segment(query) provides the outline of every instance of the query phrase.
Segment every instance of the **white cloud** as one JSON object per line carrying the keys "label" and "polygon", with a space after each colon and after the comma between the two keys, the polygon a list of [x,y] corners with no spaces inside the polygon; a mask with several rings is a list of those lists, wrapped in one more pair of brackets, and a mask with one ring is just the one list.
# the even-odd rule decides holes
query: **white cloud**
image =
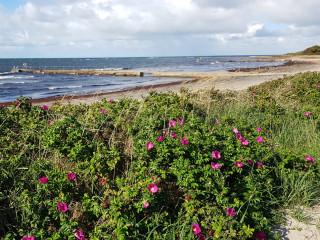
{"label": "white cloud", "polygon": [[[0,5],[0,47],[11,46],[15,49],[21,45],[21,51],[27,49],[38,49],[39,45],[56,51],[62,55],[73,54],[81,48],[86,55],[90,50],[93,55],[101,56],[113,53],[123,55],[130,49],[130,54],[147,54],[160,55],[164,53],[175,55],[188,55],[195,52],[205,52],[209,55],[218,52],[232,54],[230,51],[251,51],[255,48],[259,51],[283,51],[291,46],[290,52],[303,49],[306,44],[319,44],[320,30],[319,9],[317,0],[310,0],[302,2],[298,0],[285,0],[281,1],[269,0],[262,1],[256,0],[151,0],[47,0],[31,0],[18,7],[14,12],[10,12]],[[10,56],[10,50],[4,52]]]}

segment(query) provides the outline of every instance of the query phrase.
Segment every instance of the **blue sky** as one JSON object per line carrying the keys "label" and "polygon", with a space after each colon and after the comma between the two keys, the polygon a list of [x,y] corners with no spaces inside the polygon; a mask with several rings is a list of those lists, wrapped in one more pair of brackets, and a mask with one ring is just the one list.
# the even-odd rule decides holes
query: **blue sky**
{"label": "blue sky", "polygon": [[320,10],[318,0],[221,0],[71,0],[0,0],[0,58],[39,57],[110,57],[143,56],[238,55],[272,55],[298,51],[314,45],[320,45]]}

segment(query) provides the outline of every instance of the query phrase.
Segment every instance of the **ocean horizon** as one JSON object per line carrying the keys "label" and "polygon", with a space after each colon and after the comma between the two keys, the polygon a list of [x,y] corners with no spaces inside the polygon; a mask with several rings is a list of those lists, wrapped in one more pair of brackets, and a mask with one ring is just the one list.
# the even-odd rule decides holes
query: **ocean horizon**
{"label": "ocean horizon", "polygon": [[[181,81],[184,79],[178,78],[151,77],[151,72],[226,72],[233,69],[254,68],[268,66],[282,65],[285,62],[262,62],[258,60],[259,55],[253,56],[242,56],[204,56],[160,57],[123,57],[87,58],[0,58],[0,102],[9,102],[14,100],[21,96],[28,97],[35,99],[66,95],[70,94],[75,95],[79,95],[99,93],[105,93],[158,84]],[[14,73],[10,71],[14,68],[23,69],[44,69],[67,70],[109,70],[118,71],[127,70],[144,72],[144,77],[111,76],[89,75],[61,74]]]}

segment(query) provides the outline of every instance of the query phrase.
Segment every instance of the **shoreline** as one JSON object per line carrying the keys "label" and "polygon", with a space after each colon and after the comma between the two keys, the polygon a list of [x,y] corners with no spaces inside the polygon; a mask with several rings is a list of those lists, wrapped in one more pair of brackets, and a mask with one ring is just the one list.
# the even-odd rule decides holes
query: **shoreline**
{"label": "shoreline", "polygon": [[[184,87],[194,91],[206,88],[214,88],[218,90],[244,90],[251,86],[259,84],[268,81],[280,78],[287,75],[291,75],[302,72],[313,71],[320,71],[320,56],[311,58],[301,57],[292,57],[287,59],[281,55],[277,57],[270,57],[270,59],[280,59],[286,61],[283,65],[252,68],[246,68],[230,70],[229,72],[153,72],[151,76],[160,77],[168,77],[189,78],[192,80],[187,80],[161,84],[145,86],[110,92],[98,92],[93,94],[89,94],[57,96],[29,100],[32,104],[37,105],[45,104],[50,106],[55,103],[66,104],[91,104],[89,103],[100,101],[104,98],[117,100],[124,97],[136,99],[140,99],[151,91],[164,92],[173,91],[171,92],[179,93],[180,88]],[[12,104],[12,102],[2,102],[0,105],[8,106]]]}

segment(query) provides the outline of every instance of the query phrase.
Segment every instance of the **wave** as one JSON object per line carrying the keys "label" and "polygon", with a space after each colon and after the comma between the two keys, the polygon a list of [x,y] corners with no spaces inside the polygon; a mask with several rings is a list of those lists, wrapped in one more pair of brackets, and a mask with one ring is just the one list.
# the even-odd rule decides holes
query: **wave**
{"label": "wave", "polygon": [[9,84],[23,84],[36,83],[41,82],[36,80],[34,81],[26,81],[12,82],[0,82],[0,85]]}
{"label": "wave", "polygon": [[82,88],[82,85],[79,85],[75,86],[60,86],[62,87],[58,86],[48,87],[49,90],[61,89],[70,88],[70,89],[75,88]]}
{"label": "wave", "polygon": [[25,79],[34,78],[34,76],[17,76],[11,75],[7,75],[5,76],[0,76],[0,80],[5,79]]}

